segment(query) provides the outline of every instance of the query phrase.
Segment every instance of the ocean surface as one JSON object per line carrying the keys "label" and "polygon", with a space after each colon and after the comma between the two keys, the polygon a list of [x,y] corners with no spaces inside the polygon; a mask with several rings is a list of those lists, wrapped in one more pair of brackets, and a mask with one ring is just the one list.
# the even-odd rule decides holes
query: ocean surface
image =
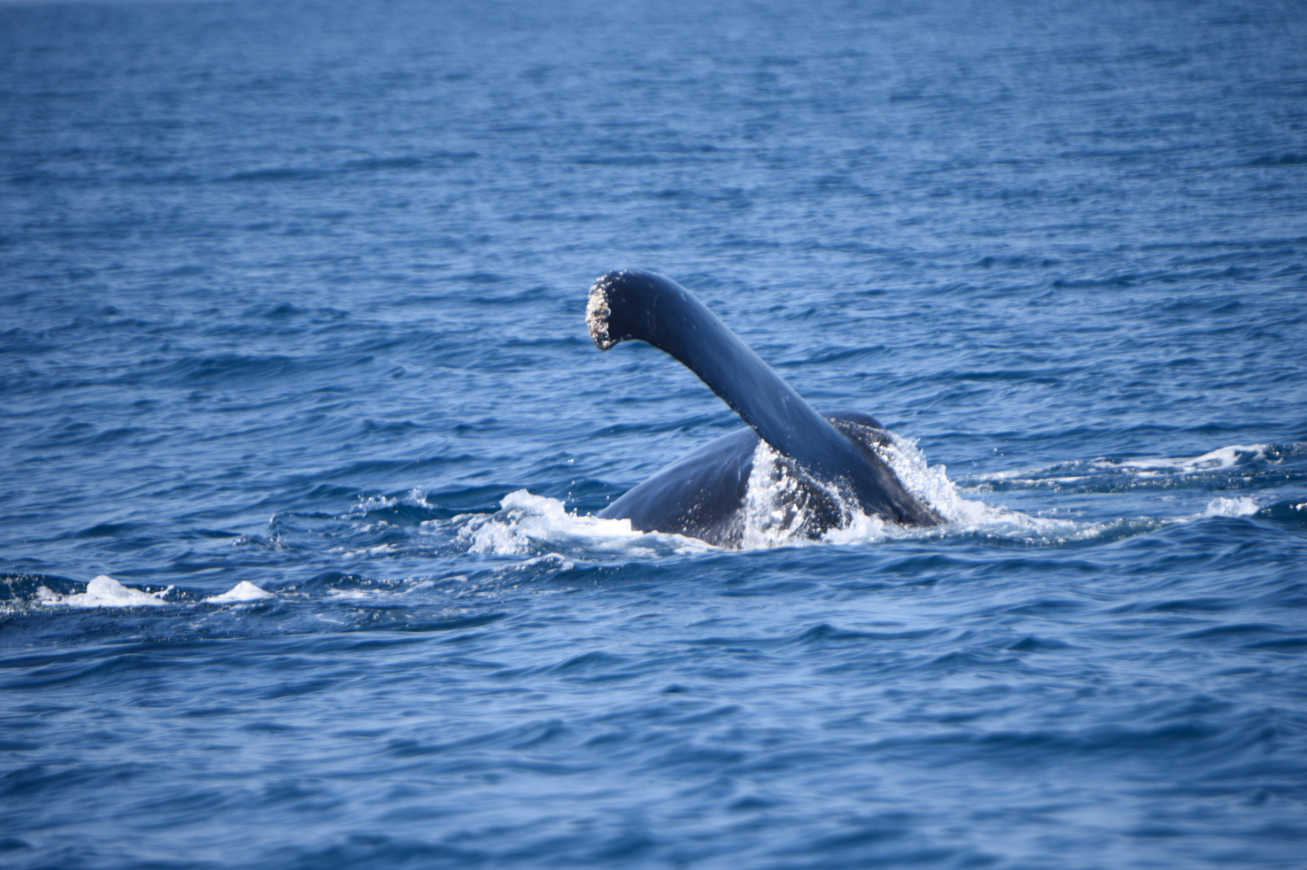
{"label": "ocean surface", "polygon": [[[559,0],[555,2],[12,2],[0,2],[0,864],[12,868],[1307,868],[1307,8],[1300,2],[837,2]],[[688,451],[744,424],[684,367],[646,344],[597,350],[583,323],[590,282],[623,267],[654,269],[691,288],[815,407],[870,412],[896,433],[896,468],[950,522],[914,532],[864,518],[814,541],[762,524],[739,551],[593,518],[607,503]]]}

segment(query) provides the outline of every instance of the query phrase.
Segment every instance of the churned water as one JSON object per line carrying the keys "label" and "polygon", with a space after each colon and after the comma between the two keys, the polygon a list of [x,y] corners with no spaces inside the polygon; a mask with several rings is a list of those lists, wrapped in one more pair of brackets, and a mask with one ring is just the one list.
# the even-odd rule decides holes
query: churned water
{"label": "churned water", "polygon": [[[1307,867],[1307,13],[1300,2],[512,2],[138,2],[0,3],[0,862],[15,868],[314,867],[1085,868]],[[597,351],[583,324],[587,289],[597,275],[622,266],[657,270],[692,288],[816,407],[871,412],[897,433],[896,466],[952,522],[908,532],[863,519],[821,541],[796,540],[773,515],[784,480],[759,473],[747,549],[729,551],[592,518],[605,504],[688,450],[742,425],[690,372],[644,344]]]}

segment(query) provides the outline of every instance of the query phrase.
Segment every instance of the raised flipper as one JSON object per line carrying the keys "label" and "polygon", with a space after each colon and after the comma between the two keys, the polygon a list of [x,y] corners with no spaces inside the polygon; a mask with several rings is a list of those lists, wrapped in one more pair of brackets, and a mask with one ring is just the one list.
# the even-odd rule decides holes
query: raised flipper
{"label": "raised flipper", "polygon": [[[600,277],[591,288],[586,320],[596,345],[605,350],[624,340],[643,340],[681,361],[725,401],[763,440],[812,479],[833,489],[865,513],[904,525],[927,526],[941,522],[935,513],[905,490],[892,471],[866,443],[847,436],[819,414],[691,293],[668,278],[640,270],[623,270]],[[667,507],[681,505],[681,516],[694,515],[683,507],[698,498],[706,505],[700,513],[717,515],[726,502],[742,494],[749,468],[741,472],[713,471],[715,464],[737,465],[746,442],[721,443],[736,436],[726,436],[674,465],[608,507],[601,516],[633,518],[638,514],[647,520],[659,513],[670,516]],[[687,530],[649,526],[654,529],[708,538]],[[658,481],[657,487],[645,490],[646,501],[631,497]],[[683,465],[679,477],[671,472]],[[704,486],[714,494],[707,500]],[[722,502],[709,511],[708,504]]]}

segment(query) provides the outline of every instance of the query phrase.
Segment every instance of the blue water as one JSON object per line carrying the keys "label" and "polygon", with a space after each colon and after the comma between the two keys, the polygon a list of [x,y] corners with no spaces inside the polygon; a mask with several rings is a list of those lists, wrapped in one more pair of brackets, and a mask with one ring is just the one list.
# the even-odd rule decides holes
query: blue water
{"label": "blue water", "polygon": [[[0,2],[0,860],[14,868],[227,867],[1159,868],[1307,867],[1307,12],[1299,2],[622,2],[137,2]],[[814,405],[872,412],[894,431],[918,486],[953,522],[908,533],[868,522],[817,542],[765,535],[741,552],[628,530],[590,515],[670,461],[742,424],[694,376],[654,348],[627,344],[600,354],[585,332],[586,289],[597,275],[622,266],[657,270],[693,289]]]}

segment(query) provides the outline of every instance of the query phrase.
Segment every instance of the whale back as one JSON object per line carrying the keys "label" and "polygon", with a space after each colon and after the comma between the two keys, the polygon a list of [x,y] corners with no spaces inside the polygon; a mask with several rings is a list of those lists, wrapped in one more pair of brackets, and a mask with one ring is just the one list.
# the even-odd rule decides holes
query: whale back
{"label": "whale back", "polygon": [[[702,540],[717,546],[733,548],[741,546],[749,523],[748,487],[760,438],[747,427],[716,439],[670,464],[618,498],[597,514],[600,518],[629,519],[634,530],[684,535]],[[802,503],[788,506],[801,515],[793,530],[801,536],[814,538],[847,520],[847,506],[831,498],[830,492],[796,468],[780,469],[794,478],[790,497]],[[823,415],[836,429],[868,451],[888,443],[891,437],[871,415],[849,411],[823,411]]]}

